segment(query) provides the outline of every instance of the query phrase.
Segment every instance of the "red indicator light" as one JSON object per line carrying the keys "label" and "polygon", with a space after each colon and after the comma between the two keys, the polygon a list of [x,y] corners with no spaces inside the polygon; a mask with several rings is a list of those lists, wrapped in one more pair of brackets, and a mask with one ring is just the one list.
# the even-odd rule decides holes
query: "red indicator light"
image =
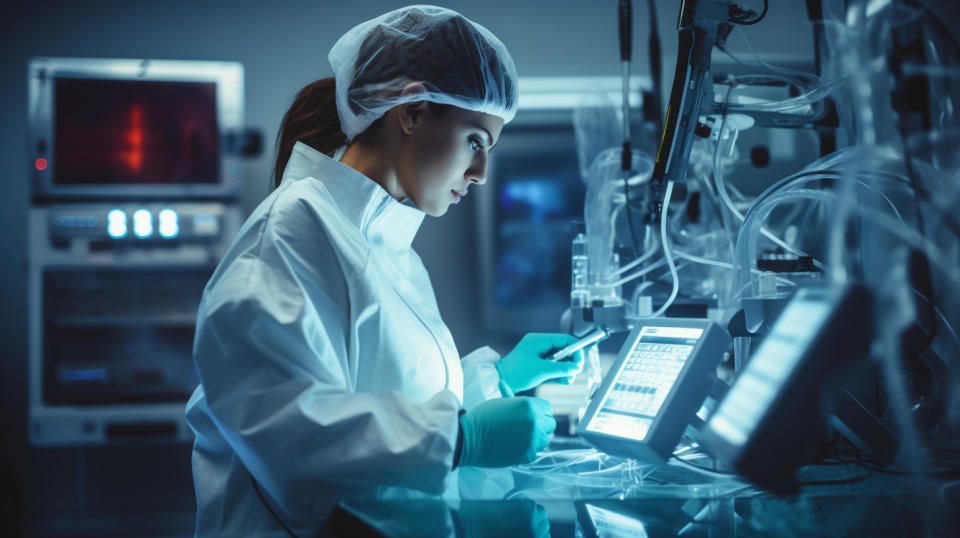
{"label": "red indicator light", "polygon": [[38,158],[35,162],[35,166],[38,171],[43,171],[47,168],[48,164],[47,160],[43,158]]}

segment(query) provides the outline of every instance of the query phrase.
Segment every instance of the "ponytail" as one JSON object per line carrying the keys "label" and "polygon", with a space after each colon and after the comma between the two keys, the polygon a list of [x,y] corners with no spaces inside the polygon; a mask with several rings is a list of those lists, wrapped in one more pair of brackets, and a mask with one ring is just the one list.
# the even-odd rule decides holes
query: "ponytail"
{"label": "ponytail", "polygon": [[300,90],[284,117],[281,123],[277,138],[277,156],[273,172],[274,188],[280,185],[283,173],[296,142],[300,141],[331,157],[338,148],[348,142],[346,137],[342,132],[336,106],[335,91],[335,79],[331,77],[313,82]]}

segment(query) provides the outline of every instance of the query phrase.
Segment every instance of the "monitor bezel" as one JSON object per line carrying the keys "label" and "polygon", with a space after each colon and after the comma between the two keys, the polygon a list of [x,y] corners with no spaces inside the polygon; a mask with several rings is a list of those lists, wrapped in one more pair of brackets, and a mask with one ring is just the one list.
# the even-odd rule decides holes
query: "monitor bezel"
{"label": "monitor bezel", "polygon": [[[174,60],[39,57],[31,59],[28,68],[28,164],[31,174],[34,198],[38,200],[78,200],[105,199],[118,200],[136,198],[229,199],[238,196],[239,180],[239,157],[226,154],[225,147],[227,133],[243,127],[243,65],[237,62]],[[97,183],[82,185],[62,185],[54,182],[56,163],[53,157],[56,153],[54,128],[55,116],[55,83],[56,78],[129,81],[198,82],[214,83],[216,87],[220,177],[211,183],[129,184]],[[41,170],[34,164],[39,157],[47,160],[46,169]]]}
{"label": "monitor bezel", "polygon": [[[710,319],[672,318],[652,318],[637,321],[614,362],[587,408],[577,427],[577,434],[606,452],[656,463],[663,463],[668,459],[687,426],[703,402],[715,376],[715,370],[730,342],[730,338],[726,331]],[[703,331],[653,421],[644,440],[640,441],[587,430],[627,359],[634,348],[643,328],[650,326],[696,328]],[[705,348],[718,346],[723,350],[713,358],[702,352]],[[686,399],[678,399],[678,394],[686,395]]]}
{"label": "monitor bezel", "polygon": [[[839,287],[817,286],[797,289],[789,301],[818,300],[829,307],[816,329],[804,343],[804,351],[777,389],[775,396],[759,416],[742,444],[734,444],[716,432],[710,424],[713,417],[738,387],[743,372],[739,373],[723,398],[705,421],[701,433],[703,447],[716,458],[753,482],[762,486],[775,487],[784,481],[789,481],[794,467],[801,465],[807,456],[803,447],[796,443],[793,453],[770,449],[769,440],[780,435],[783,430],[777,430],[773,425],[790,421],[792,431],[806,432],[812,439],[821,417],[821,401],[811,399],[811,386],[822,390],[833,373],[867,352],[869,338],[865,344],[857,342],[857,335],[869,334],[873,330],[871,313],[873,306],[870,292],[857,283]],[[838,320],[844,320],[844,335],[841,346],[832,345],[837,341],[829,339],[832,332],[835,337]],[[779,317],[765,337],[769,337],[781,322]],[[762,341],[750,359],[754,359],[764,346]],[[788,304],[779,315],[787,311]]]}

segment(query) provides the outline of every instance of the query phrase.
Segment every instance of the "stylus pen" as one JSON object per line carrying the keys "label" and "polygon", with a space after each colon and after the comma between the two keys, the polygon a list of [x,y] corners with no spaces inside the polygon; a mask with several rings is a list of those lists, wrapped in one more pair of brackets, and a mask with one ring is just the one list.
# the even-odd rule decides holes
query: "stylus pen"
{"label": "stylus pen", "polygon": [[547,360],[558,361],[564,360],[568,358],[578,351],[591,345],[606,339],[610,334],[605,327],[600,327],[576,342],[565,347],[556,352],[551,356],[546,358]]}

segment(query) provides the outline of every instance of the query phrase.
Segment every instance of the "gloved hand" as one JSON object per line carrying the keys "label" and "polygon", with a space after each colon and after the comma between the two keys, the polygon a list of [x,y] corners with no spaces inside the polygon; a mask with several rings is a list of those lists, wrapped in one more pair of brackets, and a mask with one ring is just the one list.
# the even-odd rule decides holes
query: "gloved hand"
{"label": "gloved hand", "polygon": [[492,399],[481,403],[460,417],[462,445],[459,461],[459,466],[502,467],[534,461],[538,452],[547,446],[556,427],[551,404],[541,398],[517,397]]}
{"label": "gloved hand", "polygon": [[546,381],[551,380],[566,384],[572,384],[576,375],[583,370],[583,356],[581,350],[572,355],[572,360],[552,361],[543,358],[564,347],[579,340],[571,335],[559,333],[529,333],[524,335],[514,349],[495,363],[502,381],[514,392],[518,392],[536,387]]}

